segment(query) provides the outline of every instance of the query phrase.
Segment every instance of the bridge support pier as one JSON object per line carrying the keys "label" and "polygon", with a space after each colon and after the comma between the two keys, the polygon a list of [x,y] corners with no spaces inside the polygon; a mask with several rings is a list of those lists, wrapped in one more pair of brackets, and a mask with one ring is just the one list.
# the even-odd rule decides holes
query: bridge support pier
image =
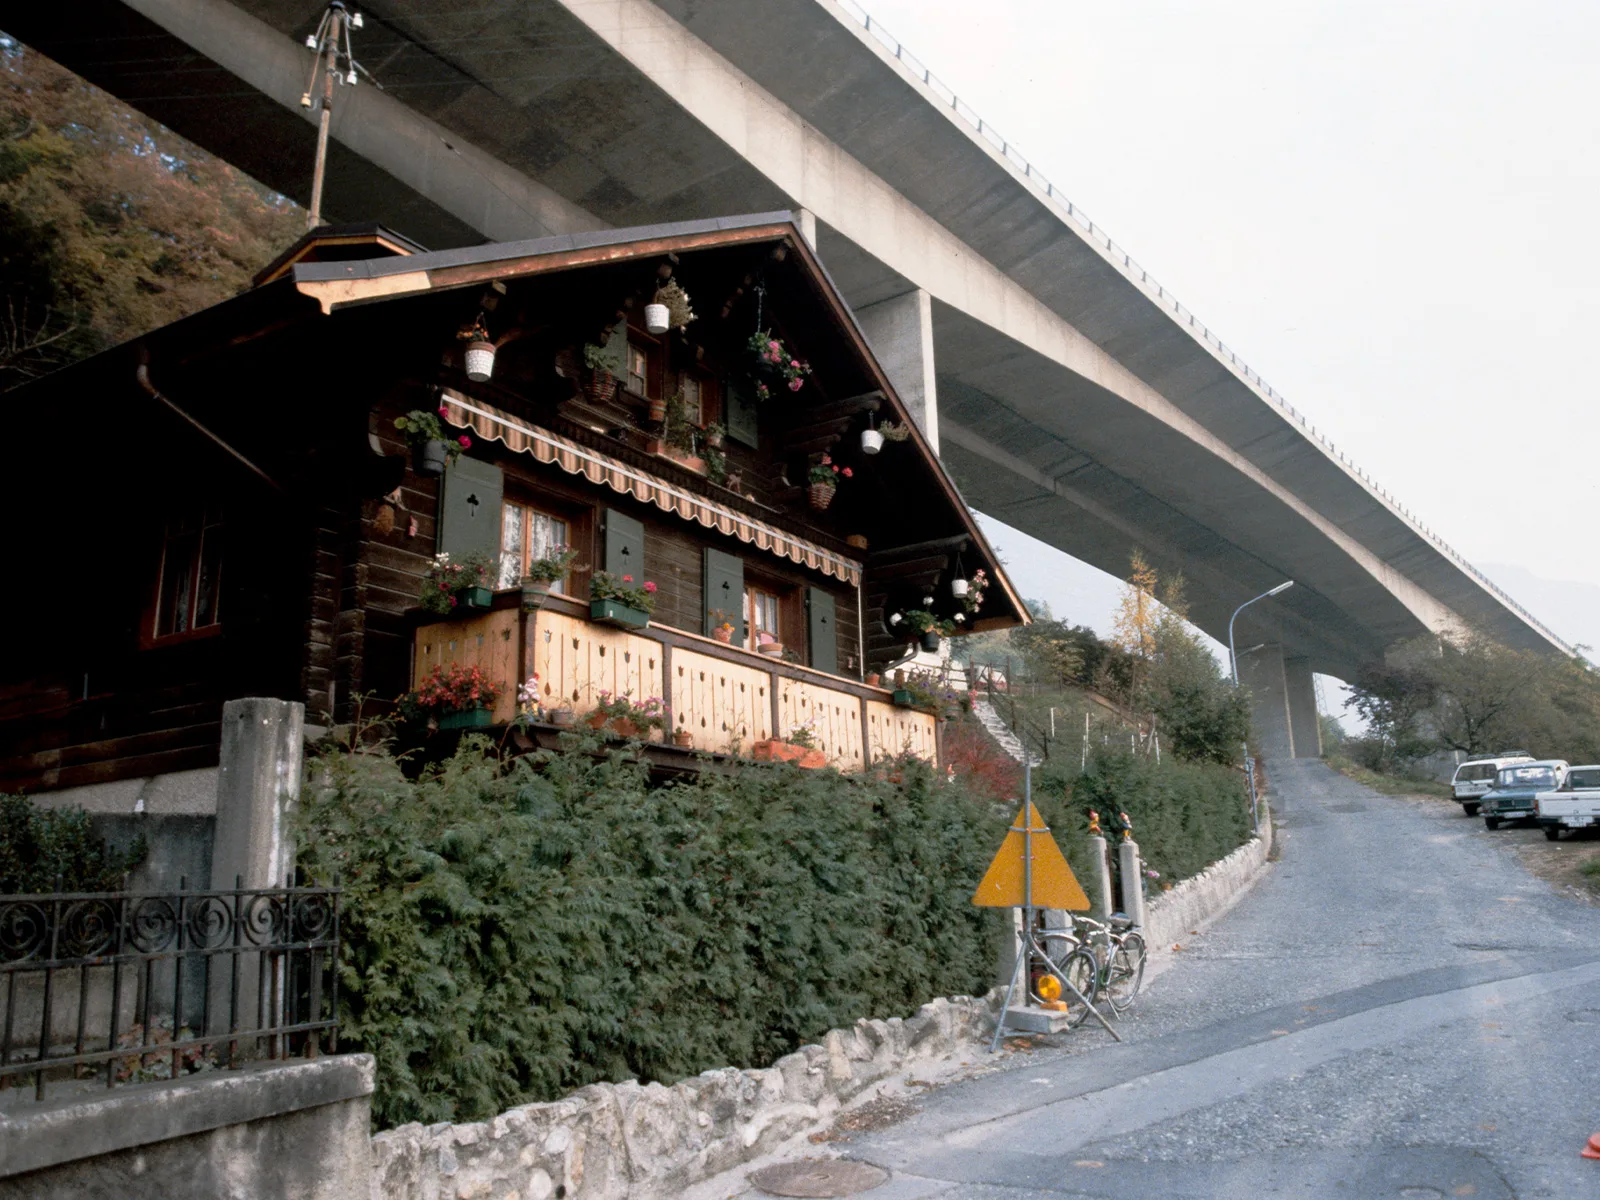
{"label": "bridge support pier", "polygon": [[920,288],[856,310],[855,316],[896,391],[907,405],[917,425],[935,453],[939,453],[939,435],[930,293]]}
{"label": "bridge support pier", "polygon": [[1252,725],[1263,757],[1321,757],[1322,750],[1313,676],[1309,658],[1285,658],[1282,645],[1269,644],[1240,656],[1240,682],[1251,691]]}

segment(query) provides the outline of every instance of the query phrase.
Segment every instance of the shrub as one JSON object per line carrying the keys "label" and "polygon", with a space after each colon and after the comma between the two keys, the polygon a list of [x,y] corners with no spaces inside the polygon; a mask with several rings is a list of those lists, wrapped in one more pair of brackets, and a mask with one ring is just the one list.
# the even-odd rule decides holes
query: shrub
{"label": "shrub", "polygon": [[143,860],[148,850],[142,834],[126,852],[114,851],[94,833],[89,815],[81,809],[41,809],[21,795],[0,795],[0,894],[33,894],[57,891],[76,892],[115,891],[122,887],[124,875]]}
{"label": "shrub", "polygon": [[378,1124],[480,1119],[518,1103],[554,1098],[586,1083],[632,1077],[669,1082],[712,1067],[764,1065],[827,1030],[864,1016],[906,1013],[938,994],[985,991],[991,984],[999,919],[969,902],[1009,818],[912,759],[857,777],[785,767],[754,769],[651,788],[643,766],[622,753],[600,754],[594,741],[501,764],[470,738],[453,758],[408,781],[387,752],[332,752],[315,765],[322,781],[302,806],[300,863],[320,881],[339,873],[345,888],[341,974],[341,1043],[378,1056]]}

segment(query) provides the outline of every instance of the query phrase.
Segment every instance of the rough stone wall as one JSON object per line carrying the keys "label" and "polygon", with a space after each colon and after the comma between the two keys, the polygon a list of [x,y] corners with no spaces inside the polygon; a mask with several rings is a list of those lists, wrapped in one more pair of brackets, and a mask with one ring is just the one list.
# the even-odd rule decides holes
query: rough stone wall
{"label": "rough stone wall", "polygon": [[373,1200],[546,1200],[560,1192],[568,1200],[608,1197],[671,1197],[692,1183],[767,1152],[836,1109],[868,1087],[912,1063],[970,1050],[992,1024],[986,1000],[957,997],[933,1000],[908,1019],[860,1020],[851,1029],[829,1031],[821,1045],[807,1045],[765,1069],[720,1068],[669,1086],[633,1082],[591,1085],[559,1101],[519,1106],[479,1124],[405,1125],[373,1137]]}
{"label": "rough stone wall", "polygon": [[1273,833],[1270,814],[1263,805],[1259,834],[1223,858],[1213,863],[1198,874],[1182,881],[1170,891],[1160,893],[1147,899],[1145,934],[1147,944],[1154,950],[1184,939],[1189,932],[1225,912],[1255,881],[1264,869],[1271,849]]}

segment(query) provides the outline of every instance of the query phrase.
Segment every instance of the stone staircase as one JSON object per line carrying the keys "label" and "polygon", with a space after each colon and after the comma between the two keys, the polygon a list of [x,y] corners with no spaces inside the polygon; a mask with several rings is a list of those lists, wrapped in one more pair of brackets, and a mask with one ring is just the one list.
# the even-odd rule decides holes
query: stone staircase
{"label": "stone staircase", "polygon": [[973,711],[985,729],[1002,749],[1018,763],[1030,762],[1037,767],[1041,761],[1038,757],[1029,755],[1022,742],[1004,721],[987,699],[974,697]]}

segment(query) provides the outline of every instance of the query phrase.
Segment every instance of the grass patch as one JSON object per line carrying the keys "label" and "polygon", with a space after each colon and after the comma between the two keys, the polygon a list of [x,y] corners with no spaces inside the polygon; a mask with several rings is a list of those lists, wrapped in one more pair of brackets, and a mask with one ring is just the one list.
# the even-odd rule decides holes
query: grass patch
{"label": "grass patch", "polygon": [[1338,755],[1328,755],[1325,759],[1329,766],[1359,783],[1385,795],[1422,795],[1444,799],[1454,800],[1453,790],[1449,784],[1426,778],[1374,772]]}

